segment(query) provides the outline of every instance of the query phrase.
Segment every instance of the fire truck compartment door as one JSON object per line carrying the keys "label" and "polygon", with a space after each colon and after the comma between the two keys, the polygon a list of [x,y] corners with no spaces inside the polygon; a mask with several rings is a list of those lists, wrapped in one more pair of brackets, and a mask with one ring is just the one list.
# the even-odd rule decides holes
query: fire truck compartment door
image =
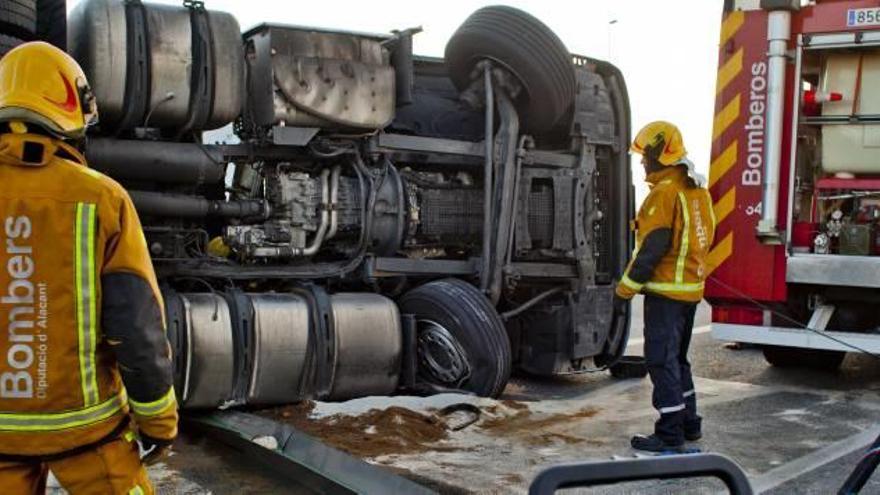
{"label": "fire truck compartment door", "polygon": [[793,283],[855,287],[880,288],[880,257],[835,255],[793,254],[787,259],[786,282]]}

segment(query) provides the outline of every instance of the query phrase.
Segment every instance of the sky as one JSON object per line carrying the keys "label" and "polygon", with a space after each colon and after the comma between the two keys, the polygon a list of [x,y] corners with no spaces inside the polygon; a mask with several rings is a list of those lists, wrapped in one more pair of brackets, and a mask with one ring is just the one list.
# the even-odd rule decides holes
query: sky
{"label": "sky", "polygon": [[[669,120],[680,127],[691,159],[702,173],[707,174],[711,141],[719,34],[723,0],[585,0],[573,1],[551,0],[459,0],[427,1],[375,0],[370,1],[326,0],[318,2],[295,2],[286,0],[205,0],[206,9],[226,11],[235,15],[244,31],[262,21],[370,32],[384,32],[421,25],[425,30],[414,38],[414,52],[420,55],[442,56],[448,39],[469,14],[482,6],[503,3],[523,9],[540,19],[557,33],[570,52],[610,61],[621,69],[628,87],[632,113],[633,132],[652,120]],[[638,159],[633,159],[638,196],[642,197],[645,191]],[[148,3],[182,4],[182,0],[148,0]],[[68,7],[72,8],[81,0],[68,0]]]}

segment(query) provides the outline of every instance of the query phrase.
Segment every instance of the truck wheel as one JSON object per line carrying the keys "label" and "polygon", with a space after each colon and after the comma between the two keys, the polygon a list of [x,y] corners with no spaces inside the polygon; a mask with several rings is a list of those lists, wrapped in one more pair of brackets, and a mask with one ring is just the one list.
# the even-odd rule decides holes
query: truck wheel
{"label": "truck wheel", "polygon": [[421,379],[440,387],[466,390],[482,396],[498,397],[505,387],[511,372],[511,354],[510,345],[503,323],[494,307],[480,291],[466,282],[456,279],[445,279],[425,284],[406,293],[398,302],[401,313],[414,315],[417,323],[418,357],[418,370]]}
{"label": "truck wheel", "polygon": [[766,361],[773,366],[785,368],[792,367],[809,368],[825,370],[835,370],[839,368],[845,357],[846,353],[841,351],[834,351],[796,348],[777,346],[763,346],[763,353]]}
{"label": "truck wheel", "polygon": [[56,46],[66,51],[67,43],[66,36],[67,38],[66,21],[67,17],[65,0],[37,0],[37,15],[36,32],[38,39],[45,41]]}
{"label": "truck wheel", "polygon": [[8,51],[24,42],[22,40],[11,36],[0,34],[0,56],[5,55]]}
{"label": "truck wheel", "polygon": [[452,36],[445,49],[445,57],[451,78],[460,91],[470,86],[472,70],[479,61],[489,59],[504,67],[516,76],[525,90],[517,102],[522,127],[528,132],[540,134],[551,130],[559,119],[565,114],[574,100],[576,85],[571,55],[558,37],[543,23],[526,12],[507,6],[489,6],[478,10],[468,17]]}
{"label": "truck wheel", "polygon": [[20,38],[28,39],[32,39],[36,30],[36,0],[6,0],[0,3],[0,32],[9,35],[13,35]]}

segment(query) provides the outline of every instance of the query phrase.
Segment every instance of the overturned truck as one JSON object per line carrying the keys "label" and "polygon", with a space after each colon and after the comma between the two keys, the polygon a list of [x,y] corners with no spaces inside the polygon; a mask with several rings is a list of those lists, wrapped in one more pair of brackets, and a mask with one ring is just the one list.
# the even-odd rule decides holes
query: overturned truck
{"label": "overturned truck", "polygon": [[[487,7],[474,12],[451,37],[443,59],[413,56],[412,40],[419,28],[380,35],[262,23],[242,34],[234,17],[189,1],[182,7],[128,1],[86,0],[75,7],[68,20],[68,51],[83,65],[99,102],[101,123],[90,132],[86,150],[90,165],[124,184],[138,210],[164,295],[179,399],[183,408],[279,404],[305,399],[339,400],[368,395],[463,390],[486,396],[499,396],[514,368],[545,375],[599,370],[616,362],[625,345],[629,316],[613,316],[613,283],[622,271],[632,246],[628,225],[633,203],[627,144],[630,129],[627,93],[621,73],[609,63],[570,54],[559,39],[535,17],[510,7]],[[230,128],[222,143],[210,144],[204,130]]]}

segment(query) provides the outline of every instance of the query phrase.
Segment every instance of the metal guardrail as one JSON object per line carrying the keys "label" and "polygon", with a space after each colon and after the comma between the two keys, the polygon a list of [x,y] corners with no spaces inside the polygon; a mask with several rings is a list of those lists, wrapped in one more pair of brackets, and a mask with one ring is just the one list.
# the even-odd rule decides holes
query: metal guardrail
{"label": "metal guardrail", "polygon": [[185,414],[183,420],[189,425],[204,432],[214,439],[226,444],[271,469],[277,474],[313,489],[317,493],[339,494],[416,495],[437,493],[414,482],[331,447],[286,424],[251,414],[234,411],[219,411],[203,414]]}
{"label": "metal guardrail", "polygon": [[591,462],[560,465],[548,468],[539,473],[532,483],[529,490],[529,495],[549,495],[560,489],[578,487],[584,487],[642,480],[714,477],[722,480],[733,495],[752,495],[754,492],[745,474],[737,464],[727,457],[716,454],[687,454],[626,460]]}

